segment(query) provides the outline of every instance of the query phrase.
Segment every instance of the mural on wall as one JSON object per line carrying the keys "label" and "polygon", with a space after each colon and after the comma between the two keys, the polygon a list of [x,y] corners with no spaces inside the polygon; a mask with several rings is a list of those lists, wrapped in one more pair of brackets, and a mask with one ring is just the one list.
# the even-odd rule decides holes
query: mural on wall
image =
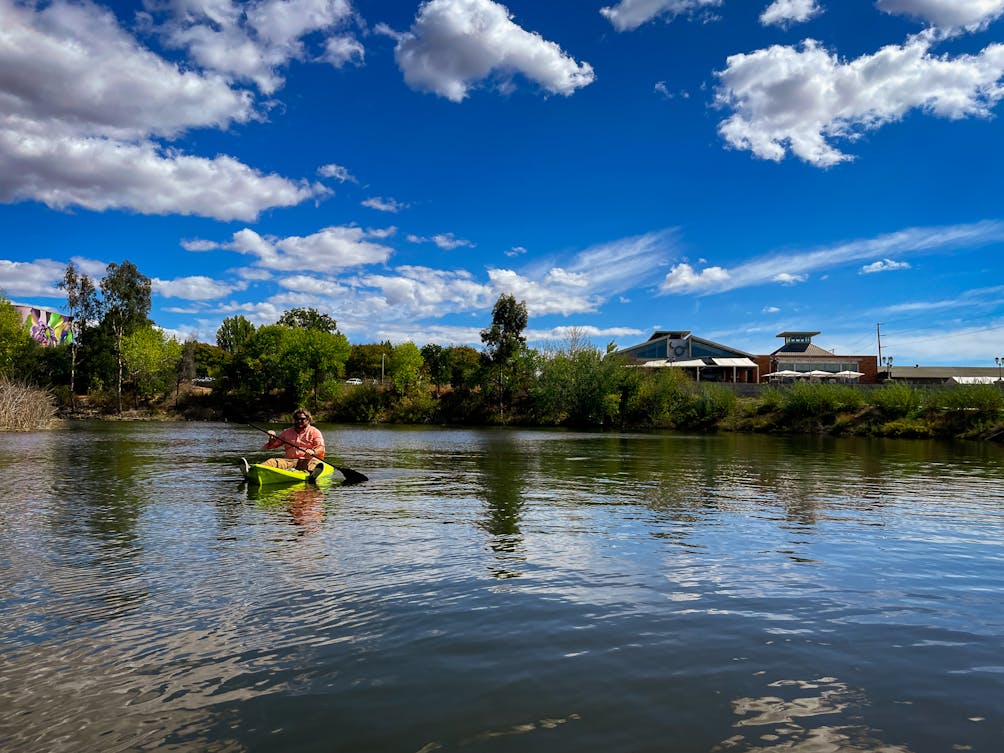
{"label": "mural on wall", "polygon": [[54,347],[62,343],[72,343],[73,338],[72,327],[72,317],[65,317],[60,313],[38,308],[19,305],[15,307],[20,315],[24,326],[34,340],[44,346]]}

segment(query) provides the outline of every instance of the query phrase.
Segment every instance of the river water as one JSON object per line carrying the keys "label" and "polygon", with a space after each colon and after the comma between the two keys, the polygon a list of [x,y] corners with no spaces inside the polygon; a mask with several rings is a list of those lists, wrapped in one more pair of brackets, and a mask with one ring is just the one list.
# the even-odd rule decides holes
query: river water
{"label": "river water", "polygon": [[371,476],[365,485],[247,489],[240,480],[237,458],[262,459],[262,434],[241,425],[98,423],[34,434],[8,434],[0,455],[0,751],[200,751],[575,752],[860,751],[910,753],[1004,750],[1004,448],[995,445],[876,440],[321,426],[339,462]]}

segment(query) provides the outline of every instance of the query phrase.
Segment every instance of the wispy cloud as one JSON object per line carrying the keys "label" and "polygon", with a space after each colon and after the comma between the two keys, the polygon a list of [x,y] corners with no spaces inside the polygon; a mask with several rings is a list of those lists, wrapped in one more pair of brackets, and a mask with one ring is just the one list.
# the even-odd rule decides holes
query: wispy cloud
{"label": "wispy cloud", "polygon": [[600,8],[600,13],[607,18],[617,31],[631,31],[656,18],[663,17],[670,21],[678,16],[690,14],[700,10],[720,6],[723,0],[622,0],[612,6]]}
{"label": "wispy cloud", "polygon": [[397,200],[393,198],[376,197],[372,197],[362,201],[361,205],[379,211],[390,213],[397,213],[404,209],[408,208],[409,204]]}
{"label": "wispy cloud", "polygon": [[661,292],[669,294],[693,293],[698,294],[717,293],[774,282],[791,283],[824,269],[840,267],[866,259],[878,257],[888,260],[895,255],[939,253],[961,248],[972,248],[1004,241],[1004,222],[987,221],[971,224],[929,228],[912,228],[871,239],[853,241],[833,246],[800,253],[782,253],[761,257],[729,269],[718,266],[711,266],[698,271],[686,262],[674,265],[661,284]]}

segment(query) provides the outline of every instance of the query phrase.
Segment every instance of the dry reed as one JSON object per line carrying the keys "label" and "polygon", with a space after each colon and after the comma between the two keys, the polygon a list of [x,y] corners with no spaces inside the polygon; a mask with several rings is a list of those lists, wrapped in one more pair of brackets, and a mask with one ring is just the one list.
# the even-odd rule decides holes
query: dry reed
{"label": "dry reed", "polygon": [[56,414],[56,407],[52,395],[46,390],[17,382],[4,375],[0,375],[0,429],[6,430],[23,431],[35,430],[45,428],[51,424]]}

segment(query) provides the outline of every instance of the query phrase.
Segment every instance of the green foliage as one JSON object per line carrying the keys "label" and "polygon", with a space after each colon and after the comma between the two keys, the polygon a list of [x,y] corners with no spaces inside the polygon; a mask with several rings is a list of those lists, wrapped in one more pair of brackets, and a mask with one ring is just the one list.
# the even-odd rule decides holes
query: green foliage
{"label": "green foliage", "polygon": [[624,378],[623,363],[615,357],[605,356],[599,349],[591,347],[579,347],[561,351],[541,360],[539,371],[531,395],[535,416],[541,424],[566,424],[576,426],[602,426],[615,424],[620,418],[620,388]]}
{"label": "green foliage", "polygon": [[16,372],[23,373],[23,367],[30,354],[39,347],[24,328],[19,313],[12,303],[4,298],[0,298],[0,374],[11,376]]}
{"label": "green foliage", "polygon": [[493,386],[496,392],[498,401],[499,419],[503,421],[506,405],[511,407],[513,397],[517,389],[518,371],[514,363],[519,355],[526,351],[526,340],[523,334],[528,322],[528,315],[525,302],[517,302],[513,295],[500,295],[493,308],[492,326],[481,331],[481,340],[486,345],[488,357],[494,368]]}
{"label": "green foliage", "polygon": [[1004,407],[1004,392],[995,385],[965,385],[931,392],[929,402],[932,407],[940,408],[950,411],[970,411],[980,418],[986,418],[995,417]]}
{"label": "green foliage", "polygon": [[345,365],[345,375],[352,377],[374,379],[380,379],[385,373],[387,360],[391,355],[392,347],[389,342],[375,344],[366,344],[352,345],[350,353]]}
{"label": "green foliage", "polygon": [[628,425],[646,427],[660,427],[671,428],[688,426],[694,421],[698,413],[696,404],[698,400],[697,387],[681,369],[663,368],[659,369],[633,369],[633,377],[626,395],[625,419]]}
{"label": "green foliage", "polygon": [[150,326],[146,326],[135,330],[123,339],[122,356],[128,378],[138,399],[147,400],[170,391],[174,387],[177,374],[177,365],[182,355],[183,347],[173,338],[169,338],[160,330]]}
{"label": "green foliage", "polygon": [[441,345],[430,343],[422,347],[420,351],[426,371],[432,384],[436,387],[437,394],[439,394],[443,385],[449,382],[451,369],[450,354],[448,350]]}
{"label": "green foliage", "polygon": [[396,423],[417,424],[425,424],[433,421],[437,411],[437,401],[426,391],[413,391],[396,401],[390,408],[388,419]]}
{"label": "green foliage", "polygon": [[452,346],[448,349],[450,365],[450,373],[449,380],[452,387],[456,390],[472,390],[478,382],[478,374],[482,367],[482,356],[477,350],[469,346]]}
{"label": "green foliage", "polygon": [[735,411],[737,400],[735,392],[727,386],[716,384],[701,384],[696,403],[696,417],[700,425],[704,428],[708,428],[725,419]]}
{"label": "green foliage", "polygon": [[388,366],[389,374],[393,382],[395,391],[400,395],[407,395],[413,392],[421,383],[421,372],[423,365],[423,361],[421,353],[417,346],[412,342],[405,342],[393,348]]}
{"label": "green foliage", "polygon": [[313,308],[294,308],[283,313],[276,324],[281,326],[293,328],[300,328],[308,330],[319,331],[331,334],[337,332],[337,321],[327,314],[320,313]]}
{"label": "green foliage", "polygon": [[216,345],[225,352],[232,355],[238,354],[248,343],[252,338],[256,330],[255,326],[242,315],[225,318],[216,333]]}
{"label": "green foliage", "polygon": [[99,282],[102,295],[100,306],[103,323],[107,324],[114,336],[115,350],[117,361],[117,411],[122,412],[122,392],[124,361],[123,350],[123,340],[127,335],[147,323],[147,316],[151,306],[151,280],[140,272],[132,262],[126,260],[120,265],[111,262],[106,269],[106,276]]}
{"label": "green foliage", "polygon": [[364,385],[343,391],[341,396],[332,407],[332,416],[335,420],[347,422],[366,423],[377,421],[381,417],[385,403],[384,397],[385,391],[370,385]]}
{"label": "green foliage", "polygon": [[869,393],[868,400],[879,409],[883,415],[890,419],[903,418],[915,415],[922,405],[922,393],[909,385],[900,383],[885,384],[882,388]]}
{"label": "green foliage", "polygon": [[800,382],[793,385],[783,393],[784,398],[782,409],[787,416],[793,419],[801,419],[812,418],[821,420],[831,418],[839,412],[857,410],[864,404],[864,399],[860,391],[850,385],[806,382]]}

